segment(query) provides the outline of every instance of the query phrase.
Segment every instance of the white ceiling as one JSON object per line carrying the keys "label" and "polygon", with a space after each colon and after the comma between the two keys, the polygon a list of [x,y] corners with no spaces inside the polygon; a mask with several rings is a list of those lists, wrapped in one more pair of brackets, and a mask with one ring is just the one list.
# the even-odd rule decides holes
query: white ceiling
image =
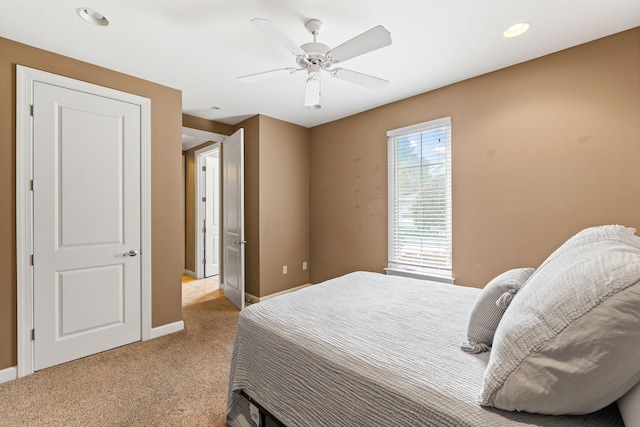
{"label": "white ceiling", "polygon": [[[175,88],[183,92],[183,111],[188,114],[231,124],[258,113],[308,127],[328,122],[385,104],[625,30],[640,26],[640,0],[632,0],[341,0],[0,0],[0,36]],[[309,110],[303,106],[306,75],[301,73],[249,84],[237,83],[236,77],[268,70],[296,66],[294,55],[269,39],[249,21],[256,17],[268,19],[299,45],[313,40],[303,24],[311,18],[321,19],[326,26],[317,40],[333,47],[379,24],[391,31],[392,45],[346,62],[341,67],[391,80],[387,89],[372,91],[323,74],[321,110]],[[92,26],[80,19],[75,12],[78,7],[90,7],[106,16],[111,24],[106,27]],[[507,39],[501,35],[505,28],[520,21],[530,21],[533,27],[521,37]]]}

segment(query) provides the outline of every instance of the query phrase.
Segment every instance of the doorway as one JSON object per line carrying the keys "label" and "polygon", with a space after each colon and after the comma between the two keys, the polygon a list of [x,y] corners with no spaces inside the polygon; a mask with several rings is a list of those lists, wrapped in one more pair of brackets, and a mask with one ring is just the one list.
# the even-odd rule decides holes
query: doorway
{"label": "doorway", "polygon": [[201,279],[220,275],[220,214],[221,210],[220,183],[221,179],[220,168],[220,143],[214,144],[195,151],[196,164],[196,278]]}
{"label": "doorway", "polygon": [[[217,142],[192,152],[190,149],[186,156],[185,179],[186,184],[185,225],[187,236],[195,236],[193,243],[187,242],[185,249],[185,274],[199,280],[205,280],[206,251],[205,244],[213,247],[208,251],[213,257],[212,268],[207,274],[217,275],[220,288],[224,291],[224,295],[240,309],[244,307],[244,246],[246,242],[244,232],[244,130],[240,129],[230,136],[224,136],[216,141],[217,137],[221,136],[210,132],[200,131],[183,127],[183,137],[188,130],[187,135],[202,138],[213,137],[208,140]],[[211,193],[207,197],[207,176],[203,172],[217,170],[214,174],[218,179],[217,187],[213,181],[208,187]],[[212,222],[206,221],[207,199],[218,202],[217,209],[214,203],[209,210],[214,212]],[[207,233],[209,224],[218,228]],[[196,212],[188,213],[194,207]],[[218,267],[214,266],[217,257]],[[207,169],[207,161],[211,165]]]}
{"label": "doorway", "polygon": [[220,189],[221,178],[220,171],[221,160],[220,155],[220,143],[218,142],[195,151],[195,225],[194,230],[196,246],[195,254],[196,262],[194,271],[189,274],[182,274],[182,305],[185,306],[221,297],[220,274],[220,246],[220,210],[221,206]]}

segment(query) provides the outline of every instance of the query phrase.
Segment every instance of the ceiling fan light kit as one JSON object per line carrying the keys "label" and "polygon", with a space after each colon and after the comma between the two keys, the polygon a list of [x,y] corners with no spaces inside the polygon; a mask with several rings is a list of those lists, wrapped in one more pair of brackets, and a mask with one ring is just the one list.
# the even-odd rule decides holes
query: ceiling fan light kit
{"label": "ceiling fan light kit", "polygon": [[300,71],[306,71],[308,76],[306,83],[304,105],[312,110],[321,108],[320,102],[321,86],[321,72],[326,70],[332,77],[371,89],[380,89],[388,86],[389,81],[373,76],[341,68],[331,68],[336,64],[387,46],[391,44],[391,35],[383,26],[379,25],[345,42],[333,49],[315,40],[325,26],[320,20],[313,19],[306,22],[305,27],[313,37],[313,41],[298,46],[268,20],[258,18],[254,18],[251,22],[273,40],[292,53],[296,58],[296,62],[299,68],[289,67],[238,77],[239,81],[248,83],[286,74],[293,74]]}

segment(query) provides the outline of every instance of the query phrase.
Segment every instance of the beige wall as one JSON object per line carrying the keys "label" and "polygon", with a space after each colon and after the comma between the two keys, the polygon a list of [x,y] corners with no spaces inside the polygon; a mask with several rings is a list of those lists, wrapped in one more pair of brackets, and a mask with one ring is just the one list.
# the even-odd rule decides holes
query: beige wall
{"label": "beige wall", "polygon": [[[181,202],[182,206],[186,206],[186,179],[187,175],[186,170],[186,158],[183,152],[181,159],[181,185],[182,195]],[[186,267],[186,245],[187,247],[186,239],[186,235],[185,233],[184,240],[185,248],[184,252],[185,256],[183,256],[181,266],[183,273]],[[182,209],[181,224],[183,224],[185,232],[186,233],[187,225],[186,216],[186,209]]]}
{"label": "beige wall", "polygon": [[4,200],[0,204],[0,370],[17,364],[16,281],[15,178],[15,100],[16,64],[31,67],[146,97],[152,100],[151,114],[152,228],[152,325],[156,327],[181,320],[181,292],[180,279],[184,242],[182,221],[181,160],[180,152],[181,126],[181,92],[176,90],[28,46],[0,37],[0,197]]}
{"label": "beige wall", "polygon": [[185,223],[185,244],[184,261],[185,269],[195,273],[196,269],[196,250],[195,227],[196,213],[195,200],[196,186],[195,163],[195,157],[194,150],[183,151],[184,163],[184,177]]}
{"label": "beige wall", "polygon": [[[309,270],[302,270],[302,263],[309,260],[309,129],[265,116],[260,116],[259,214],[260,240],[260,287],[258,296],[264,296],[309,283]],[[288,272],[285,276],[282,272],[282,268],[286,264]]]}
{"label": "beige wall", "polygon": [[259,207],[260,187],[259,180],[260,158],[260,116],[255,116],[236,125],[234,130],[244,128],[245,164],[245,206],[245,239],[247,243],[245,247],[245,291],[250,294],[256,296],[260,295],[260,216]]}
{"label": "beige wall", "polygon": [[640,180],[637,175],[640,151],[640,27],[622,33],[404,100],[315,128],[310,130],[311,280],[315,283],[350,271],[362,269],[382,272],[387,260],[387,186],[386,131],[446,116],[452,116],[453,232],[453,274],[459,284],[482,287],[494,276],[512,267],[537,266],[560,243],[584,227],[601,224],[617,223],[640,229]]}
{"label": "beige wall", "polygon": [[186,114],[182,114],[182,126],[186,127],[219,134],[226,135],[230,135],[235,131],[233,126],[218,122],[197,117]]}

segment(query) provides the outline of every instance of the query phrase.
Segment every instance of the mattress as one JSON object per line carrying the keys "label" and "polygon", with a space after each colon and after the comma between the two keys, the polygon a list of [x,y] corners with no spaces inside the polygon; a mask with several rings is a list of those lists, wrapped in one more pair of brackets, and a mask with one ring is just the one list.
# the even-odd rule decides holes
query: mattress
{"label": "mattress", "polygon": [[460,344],[465,341],[468,315],[480,290],[478,289],[367,272],[356,272],[252,305],[240,313],[232,357],[229,386],[228,421],[231,426],[244,426],[251,419],[246,401],[240,394],[241,389],[287,426],[510,426],[525,425],[548,426],[623,426],[617,407],[613,405],[595,413],[582,416],[554,416],[504,411],[480,406],[478,402],[489,353],[469,354],[460,350]]}

